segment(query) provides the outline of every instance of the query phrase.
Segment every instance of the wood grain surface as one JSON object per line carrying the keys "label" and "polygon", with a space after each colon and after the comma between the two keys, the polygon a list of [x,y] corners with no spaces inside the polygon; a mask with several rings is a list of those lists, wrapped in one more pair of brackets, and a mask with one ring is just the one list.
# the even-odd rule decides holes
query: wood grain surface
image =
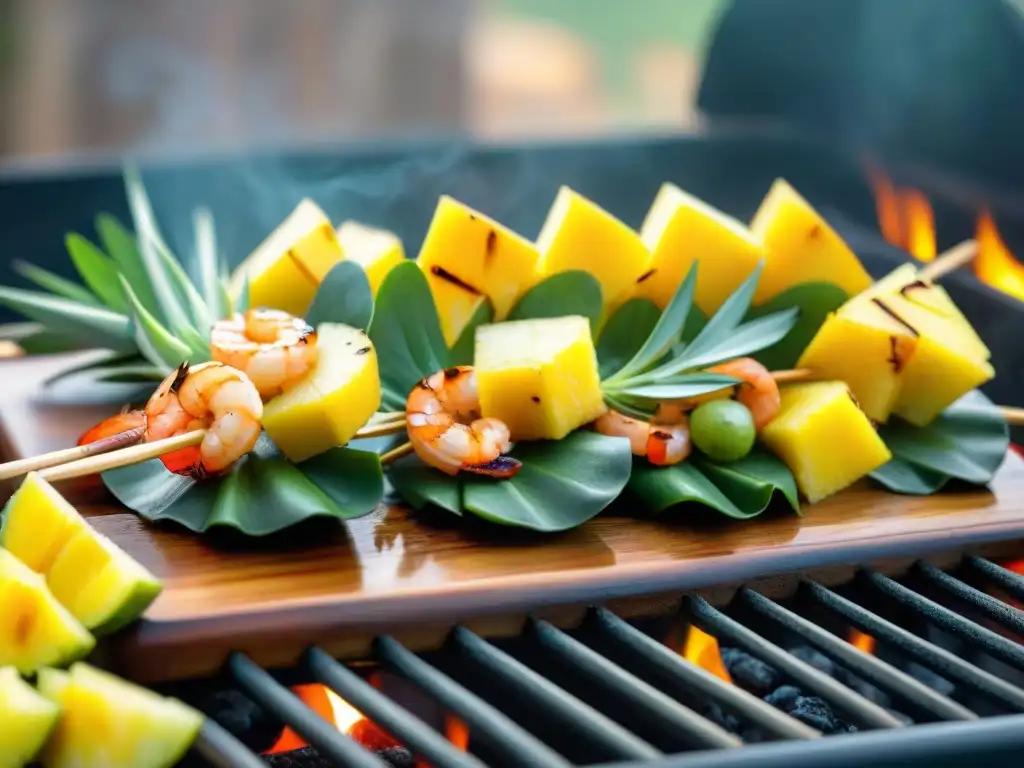
{"label": "wood grain surface", "polygon": [[[214,672],[231,650],[243,650],[268,667],[294,663],[311,643],[319,643],[340,656],[359,656],[374,632],[401,632],[440,637],[453,622],[491,619],[514,626],[527,611],[678,591],[825,566],[891,557],[914,557],[951,548],[1024,537],[1024,461],[1011,452],[990,489],[950,492],[923,498],[888,494],[864,482],[797,515],[772,511],[756,521],[737,523],[686,511],[646,521],[610,514],[561,535],[528,535],[451,518],[415,517],[403,507],[381,507],[369,516],[343,525],[318,523],[288,535],[259,540],[230,537],[201,538],[178,528],[152,526],[117,504],[94,478],[59,485],[95,528],[110,537],[164,580],[165,590],[140,624],[104,645],[101,661],[140,681],[153,682]],[[6,460],[71,446],[82,431],[118,408],[47,403],[37,396],[42,379],[76,361],[74,357],[0,360],[0,452]]]}

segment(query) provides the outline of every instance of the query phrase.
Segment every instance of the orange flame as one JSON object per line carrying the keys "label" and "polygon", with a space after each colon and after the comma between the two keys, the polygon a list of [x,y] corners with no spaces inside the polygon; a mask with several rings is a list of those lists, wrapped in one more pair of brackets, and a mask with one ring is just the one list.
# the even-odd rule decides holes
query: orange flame
{"label": "orange flame", "polygon": [[691,625],[688,630],[682,652],[684,658],[728,683],[733,682],[722,660],[719,645],[716,638]]}
{"label": "orange flame", "polygon": [[854,628],[851,628],[848,641],[859,650],[868,654],[874,654],[876,643],[875,639],[871,636],[860,631]]}
{"label": "orange flame", "polygon": [[974,272],[979,279],[1000,291],[1018,299],[1024,301],[1024,265],[1016,259],[1001,237],[995,222],[989,213],[983,212],[977,221],[976,239],[980,250],[974,261]]}
{"label": "orange flame", "polygon": [[457,748],[463,751],[467,751],[469,746],[470,732],[468,725],[460,719],[451,715],[446,715],[445,720],[445,728],[446,738]]}

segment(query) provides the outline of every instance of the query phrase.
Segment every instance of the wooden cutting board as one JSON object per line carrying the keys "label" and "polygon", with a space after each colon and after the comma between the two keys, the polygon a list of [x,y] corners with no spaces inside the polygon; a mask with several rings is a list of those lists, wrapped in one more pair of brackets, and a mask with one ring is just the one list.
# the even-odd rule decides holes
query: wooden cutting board
{"label": "wooden cutting board", "polygon": [[[140,624],[102,645],[100,661],[140,681],[151,683],[214,672],[231,650],[244,650],[265,666],[291,665],[311,643],[319,643],[339,656],[359,656],[374,633],[399,631],[404,641],[426,645],[438,641],[455,620],[491,620],[490,632],[515,631],[525,611],[690,589],[821,566],[899,556],[915,556],[950,547],[1024,537],[1024,461],[1011,452],[989,490],[946,493],[924,498],[889,494],[862,483],[797,515],[774,512],[755,521],[694,524],[692,513],[669,513],[652,522],[607,515],[561,535],[526,535],[509,530],[482,531],[456,519],[415,518],[404,508],[383,506],[365,518],[264,540],[207,540],[178,528],[152,526],[117,504],[96,479],[69,481],[58,486],[94,526],[163,578],[165,590]],[[7,460],[72,446],[81,432],[116,409],[41,403],[36,394],[43,379],[77,360],[75,356],[0,360],[0,454]]]}

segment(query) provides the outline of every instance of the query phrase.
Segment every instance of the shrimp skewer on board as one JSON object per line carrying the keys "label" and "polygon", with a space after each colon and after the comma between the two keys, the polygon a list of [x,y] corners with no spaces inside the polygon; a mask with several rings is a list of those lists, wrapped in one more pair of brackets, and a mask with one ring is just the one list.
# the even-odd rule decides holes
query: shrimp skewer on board
{"label": "shrimp skewer on board", "polygon": [[461,471],[501,478],[513,477],[523,465],[518,460],[502,455],[511,449],[509,429],[503,421],[493,418],[481,418],[476,376],[472,366],[455,366],[436,373],[420,381],[407,398],[406,409],[407,432],[415,454],[427,465],[453,476]]}

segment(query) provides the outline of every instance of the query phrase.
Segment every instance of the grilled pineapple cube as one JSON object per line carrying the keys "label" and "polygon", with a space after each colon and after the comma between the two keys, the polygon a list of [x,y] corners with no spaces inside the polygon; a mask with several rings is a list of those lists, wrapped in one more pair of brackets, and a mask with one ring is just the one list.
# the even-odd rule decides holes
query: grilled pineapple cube
{"label": "grilled pineapple cube", "polygon": [[652,255],[649,267],[639,279],[635,296],[648,299],[664,309],[695,262],[700,262],[694,297],[696,305],[706,316],[711,316],[750,274],[765,255],[763,247],[744,224],[683,191],[673,184],[666,183],[661,188],[641,228],[641,239]]}
{"label": "grilled pineapple cube", "polygon": [[513,440],[561,439],[577,428],[595,419],[604,412],[596,354],[588,320],[578,315],[556,318],[533,319],[481,326],[475,330],[475,362],[482,415],[500,419],[508,425]]}
{"label": "grilled pineapple cube", "polygon": [[761,439],[787,466],[793,473],[800,492],[813,504],[845,488],[890,460],[891,454],[865,414],[858,406],[845,383],[838,380],[791,385],[782,389],[780,412],[761,432]]}
{"label": "grilled pineapple cube", "polygon": [[493,306],[495,321],[503,320],[518,300],[537,280],[536,272],[538,253],[534,244],[513,231],[476,210],[448,196],[441,196],[417,260],[426,275],[436,302],[446,342],[453,345],[482,302],[488,299]]}
{"label": "grilled pineapple cube", "polygon": [[239,296],[247,277],[249,285],[250,306],[276,308],[302,317],[309,308],[320,283],[331,269],[344,255],[333,225],[321,208],[310,199],[303,199],[289,216],[233,272],[230,288],[232,295]]}
{"label": "grilled pineapple cube", "polygon": [[324,323],[317,328],[319,356],[315,369],[296,386],[266,403],[263,415],[263,426],[270,438],[291,461],[299,462],[349,442],[379,408],[381,401],[381,387],[375,349],[369,338],[363,331],[346,325]]}
{"label": "grilled pineapple cube", "polygon": [[95,639],[57,600],[49,590],[42,575],[31,570],[9,552],[0,548],[0,659],[0,666],[14,666],[21,674],[28,675],[45,666],[61,666],[84,657],[90,653],[95,645]]}
{"label": "grilled pineapple cube", "polygon": [[50,568],[60,552],[70,539],[88,527],[78,511],[55,489],[33,471],[27,475],[4,509],[0,523],[0,546],[8,550],[31,570],[45,574]]}
{"label": "grilled pineapple cube", "polygon": [[537,248],[541,255],[539,270],[545,277],[565,271],[582,270],[591,273],[601,285],[604,302],[604,316],[608,317],[621,303],[632,296],[637,282],[648,269],[651,257],[648,249],[635,231],[590,200],[566,187],[561,187],[537,239]]}
{"label": "grilled pineapple cube", "polygon": [[873,281],[850,248],[817,211],[784,179],[776,179],[751,221],[751,231],[767,250],[766,263],[753,299],[755,305],[762,304],[795,285],[816,282],[833,283],[852,296],[868,288]]}
{"label": "grilled pineapple cube", "polygon": [[55,670],[45,670],[40,674],[39,690],[60,708],[60,716],[55,729],[43,750],[41,763],[48,768],[168,768],[178,764],[198,735],[204,721],[202,714],[176,699],[163,697],[83,663],[77,663],[66,673]]}
{"label": "grilled pineapple cube", "polygon": [[0,768],[23,768],[31,763],[43,746],[56,724],[59,711],[54,703],[39,695],[32,687],[22,680],[18,672],[12,667],[2,667],[0,671]]}
{"label": "grilled pineapple cube", "polygon": [[405,261],[405,254],[402,242],[397,235],[387,230],[371,227],[349,220],[339,226],[336,233],[346,260],[353,261],[363,268],[367,276],[374,298],[390,270]]}

